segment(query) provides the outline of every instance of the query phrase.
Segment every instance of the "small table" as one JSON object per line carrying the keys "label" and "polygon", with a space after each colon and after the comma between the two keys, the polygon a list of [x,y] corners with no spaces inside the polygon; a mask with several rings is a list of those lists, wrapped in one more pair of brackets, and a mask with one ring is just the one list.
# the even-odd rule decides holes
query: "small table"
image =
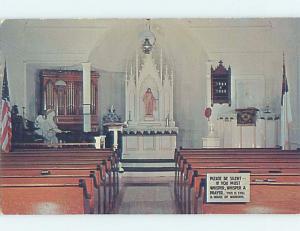
{"label": "small table", "polygon": [[95,137],[96,142],[95,143],[95,148],[98,149],[105,149],[105,141],[106,137],[105,135],[102,135]]}
{"label": "small table", "polygon": [[116,150],[117,150],[118,146],[118,132],[122,132],[125,125],[124,123],[118,123],[113,122],[109,123],[106,123],[102,125],[108,128],[108,131],[112,131],[114,135],[113,144],[113,149]]}

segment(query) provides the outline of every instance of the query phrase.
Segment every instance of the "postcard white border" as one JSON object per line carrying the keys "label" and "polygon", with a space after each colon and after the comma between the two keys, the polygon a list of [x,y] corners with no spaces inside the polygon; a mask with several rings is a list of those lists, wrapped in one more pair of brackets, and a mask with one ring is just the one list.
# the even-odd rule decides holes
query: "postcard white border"
{"label": "postcard white border", "polygon": [[[300,17],[300,6],[298,0],[271,1],[251,0],[212,0],[208,1],[192,0],[150,0],[146,1],[136,0],[86,0],[82,1],[66,0],[28,0],[24,1],[14,0],[0,0],[0,19],[3,18],[145,18],[152,17],[157,18],[216,17],[236,17]],[[132,231],[139,230],[147,231],[174,230],[179,230],[188,229],[195,230],[206,229],[211,231],[218,230],[242,230],[246,231],[261,230],[270,230],[274,231],[281,230],[283,224],[293,230],[300,230],[300,222],[299,215],[277,216],[273,215],[221,216],[214,215],[198,216],[191,215],[187,216],[150,215],[146,216],[118,215],[110,216],[58,216],[54,217],[50,216],[0,216],[0,224],[1,230],[28,230],[32,231],[39,230],[47,231],[70,230],[86,230],[92,227],[95,230],[128,230]],[[102,224],[105,228],[100,228]]]}

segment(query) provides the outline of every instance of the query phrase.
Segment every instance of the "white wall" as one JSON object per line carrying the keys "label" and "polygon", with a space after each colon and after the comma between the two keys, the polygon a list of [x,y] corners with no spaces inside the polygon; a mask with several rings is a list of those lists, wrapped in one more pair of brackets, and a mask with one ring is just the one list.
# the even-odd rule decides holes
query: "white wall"
{"label": "white wall", "polygon": [[[234,110],[236,106],[235,87],[235,82],[246,80],[260,81],[266,85],[262,88],[260,106],[268,103],[275,112],[279,113],[282,75],[282,52],[286,52],[286,69],[290,87],[293,113],[293,127],[292,138],[295,143],[300,139],[300,120],[297,116],[300,112],[299,99],[300,82],[299,63],[300,19],[202,19],[176,20],[154,19],[151,27],[157,38],[157,42],[165,51],[168,63],[172,64],[175,72],[174,93],[174,116],[176,123],[179,128],[178,145],[193,147],[201,147],[201,138],[207,134],[207,123],[204,117],[203,112],[207,104],[207,75],[210,64],[216,67],[219,60],[223,60],[225,66],[231,65],[232,71],[232,107],[214,105],[213,110],[214,116],[221,112]],[[8,73],[12,104],[26,107],[29,119],[33,119],[36,115],[35,103],[37,70],[41,68],[60,68],[65,69],[80,68],[80,63],[90,61],[94,69],[100,72],[100,122],[108,107],[114,104],[119,114],[124,118],[124,79],[125,65],[133,55],[136,49],[140,49],[138,34],[145,28],[145,22],[140,20],[5,20],[0,28],[0,48],[7,62]]]}
{"label": "white wall", "polygon": [[98,94],[100,105],[100,114],[99,112],[100,117],[99,120],[101,128],[102,126],[102,120],[103,116],[107,114],[112,105],[114,105],[116,112],[120,117],[121,115],[122,120],[125,120],[125,73],[120,73],[116,72],[116,73],[109,72],[99,71],[100,75],[100,85],[99,89]]}
{"label": "white wall", "polygon": [[280,110],[281,85],[282,81],[282,55],[285,51],[286,69],[291,97],[291,101],[294,120],[292,126],[292,142],[299,142],[299,120],[298,116],[299,110],[299,81],[298,64],[299,20],[297,19],[258,19],[254,20],[246,19],[240,20],[228,19],[224,20],[214,19],[206,23],[201,22],[194,25],[191,29],[197,34],[198,38],[202,43],[208,54],[210,63],[216,68],[218,60],[223,60],[225,66],[230,65],[232,70],[232,106],[230,107],[223,105],[214,105],[213,109],[214,119],[219,114],[228,111],[232,111],[238,107],[237,96],[237,91],[235,83],[238,81],[243,82],[254,81],[259,83],[253,90],[253,95],[243,102],[251,101],[251,97],[258,95],[262,96],[258,105],[254,105],[253,101],[248,103],[248,106],[257,106],[260,108],[267,105],[271,106],[272,110],[279,114]]}

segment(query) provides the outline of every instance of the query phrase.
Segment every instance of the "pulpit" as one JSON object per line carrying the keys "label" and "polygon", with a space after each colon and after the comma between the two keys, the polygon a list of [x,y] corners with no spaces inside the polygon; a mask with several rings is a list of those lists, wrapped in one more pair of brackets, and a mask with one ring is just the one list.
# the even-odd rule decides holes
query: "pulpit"
{"label": "pulpit", "polygon": [[113,140],[112,146],[113,150],[117,150],[119,145],[119,141],[118,143],[119,138],[119,134],[122,133],[124,124],[122,123],[107,123],[103,124],[103,125],[107,131],[108,133],[112,132],[113,136],[112,142]]}
{"label": "pulpit", "polygon": [[273,148],[278,145],[279,123],[279,116],[274,113],[261,111],[253,108],[247,108],[230,113],[220,114],[215,124],[217,133],[220,138],[220,146],[224,148]]}
{"label": "pulpit", "polygon": [[123,131],[123,126],[124,128],[125,124],[121,122],[121,117],[118,115],[117,114],[115,109],[113,105],[112,105],[108,112],[103,118],[103,127],[104,132],[108,138],[107,141],[107,147],[110,147],[116,150],[119,148],[120,148],[120,136]]}
{"label": "pulpit", "polygon": [[[178,131],[173,116],[173,80],[174,76],[172,70],[165,64],[163,69],[162,58],[158,69],[151,51],[136,57],[135,70],[130,65],[130,70],[126,72],[125,95],[126,108],[125,111],[127,126],[123,129],[122,140],[123,158],[173,158],[175,147],[176,149],[176,138]],[[140,59],[142,63],[138,63]]]}

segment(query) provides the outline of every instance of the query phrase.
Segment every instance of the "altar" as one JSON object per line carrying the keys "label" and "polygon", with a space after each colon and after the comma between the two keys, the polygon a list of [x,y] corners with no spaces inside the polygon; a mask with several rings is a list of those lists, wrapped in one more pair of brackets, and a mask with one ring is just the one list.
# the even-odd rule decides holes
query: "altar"
{"label": "altar", "polygon": [[158,69],[151,51],[136,55],[136,60],[134,65],[131,64],[126,72],[125,95],[125,100],[126,104],[125,109],[126,122],[127,126],[123,129],[122,138],[122,142],[123,158],[145,159],[168,158],[173,158],[176,145],[176,137],[178,133],[178,127],[175,126],[175,122],[173,116],[173,81],[174,75],[172,70],[167,65],[162,63],[162,55],[161,53],[159,69]]}

